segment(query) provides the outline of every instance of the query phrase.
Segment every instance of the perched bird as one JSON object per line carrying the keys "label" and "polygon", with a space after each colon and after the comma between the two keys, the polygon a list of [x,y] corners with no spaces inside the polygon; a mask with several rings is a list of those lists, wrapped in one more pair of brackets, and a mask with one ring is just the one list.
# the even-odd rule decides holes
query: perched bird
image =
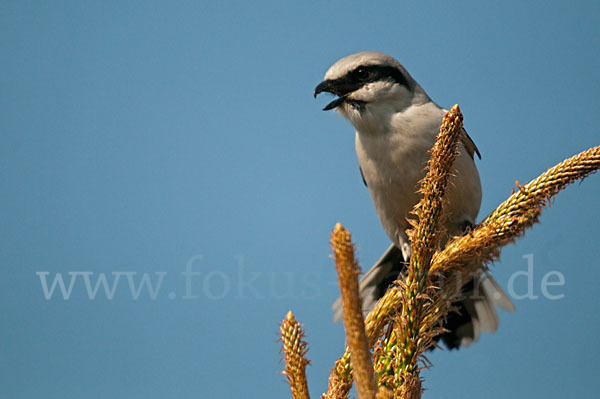
{"label": "perched bird", "polygon": [[[368,188],[383,228],[392,242],[391,246],[368,272],[360,279],[360,290],[364,311],[369,311],[388,288],[406,269],[406,262],[410,256],[410,244],[406,231],[410,227],[407,218],[415,217],[410,213],[419,200],[419,182],[424,176],[430,150],[434,144],[445,110],[435,104],[421,87],[398,61],[389,55],[377,52],[361,52],[342,58],[330,67],[323,81],[314,89],[314,96],[326,92],[338,97],[325,106],[324,110],[335,110],[352,123],[356,130],[355,146],[363,182]],[[478,339],[481,330],[495,332],[499,323],[495,306],[511,311],[515,308],[499,286],[488,273],[481,273],[463,286],[461,300],[455,304],[458,310],[449,314],[443,326],[449,331],[439,337],[450,349],[466,346]],[[474,159],[475,154],[481,157],[476,146],[464,129],[460,137],[459,154],[454,165],[454,174],[447,188],[447,217],[443,226],[446,233],[442,245],[452,236],[462,234],[474,225],[481,203],[481,183]],[[336,322],[341,319],[341,304],[339,300],[334,304]]]}

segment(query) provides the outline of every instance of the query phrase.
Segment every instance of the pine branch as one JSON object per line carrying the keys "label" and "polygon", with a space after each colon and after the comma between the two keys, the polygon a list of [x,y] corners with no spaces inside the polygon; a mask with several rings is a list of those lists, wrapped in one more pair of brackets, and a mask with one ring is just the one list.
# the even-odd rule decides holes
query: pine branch
{"label": "pine branch", "polygon": [[337,223],[331,235],[331,246],[333,250],[341,294],[346,335],[351,354],[350,359],[356,384],[359,399],[375,399],[377,387],[374,375],[368,341],[366,336],[360,296],[359,295],[358,277],[360,273],[360,267],[355,259],[354,246],[351,240],[351,235],[342,225]]}
{"label": "pine branch", "polygon": [[308,390],[305,369],[310,360],[306,360],[307,346],[303,339],[304,333],[299,322],[298,323],[290,310],[280,325],[281,340],[283,343],[283,348],[285,359],[285,369],[282,373],[286,376],[289,383],[293,399],[310,399]]}
{"label": "pine branch", "polygon": [[[570,158],[549,169],[541,175],[523,186],[517,184],[518,190],[502,203],[471,233],[458,238],[447,245],[444,250],[435,255],[433,259],[432,272],[460,270],[468,273],[499,258],[500,249],[524,234],[525,230],[537,222],[543,209],[559,191],[575,181],[582,180],[600,168],[600,146],[596,146]],[[465,265],[472,265],[469,270],[465,270]]]}
{"label": "pine branch", "polygon": [[394,335],[397,340],[388,352],[388,357],[394,361],[394,385],[396,396],[406,398],[421,398],[421,385],[418,365],[422,355],[433,343],[436,320],[431,317],[432,298],[437,294],[429,275],[429,270],[432,256],[439,245],[441,233],[441,220],[446,189],[457,154],[458,139],[462,129],[463,117],[457,104],[444,117],[436,142],[431,151],[431,157],[427,167],[426,177],[421,181],[421,192],[424,196],[415,208],[414,213],[417,217],[417,221],[413,222],[413,230],[408,232],[412,245],[407,277],[399,283],[402,298],[401,305],[395,320]]}

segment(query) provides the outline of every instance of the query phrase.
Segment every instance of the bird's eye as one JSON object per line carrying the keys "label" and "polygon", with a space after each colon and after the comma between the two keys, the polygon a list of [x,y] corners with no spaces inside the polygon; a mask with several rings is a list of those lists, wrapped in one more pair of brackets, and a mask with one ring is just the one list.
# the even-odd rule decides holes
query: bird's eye
{"label": "bird's eye", "polygon": [[354,72],[355,77],[359,79],[364,79],[368,77],[368,73],[369,74],[367,69],[363,67],[358,67]]}

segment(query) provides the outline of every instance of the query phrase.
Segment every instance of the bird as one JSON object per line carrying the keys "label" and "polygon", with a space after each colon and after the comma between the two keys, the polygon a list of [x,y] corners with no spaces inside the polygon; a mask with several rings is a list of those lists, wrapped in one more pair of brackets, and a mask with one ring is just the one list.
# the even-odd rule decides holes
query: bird
{"label": "bird", "polygon": [[[380,52],[366,51],[349,55],[334,63],[314,90],[315,99],[320,93],[329,93],[337,97],[324,107],[324,111],[334,110],[350,122],[355,129],[355,148],[362,180],[368,189],[381,224],[392,243],[379,260],[360,278],[359,289],[364,313],[370,310],[396,280],[406,272],[411,249],[407,231],[410,227],[408,219],[415,217],[411,212],[420,199],[419,182],[425,175],[429,152],[435,141],[446,110],[436,104],[401,64],[393,57]],[[485,271],[476,275],[462,287],[462,295],[455,305],[456,311],[448,314],[443,325],[445,332],[438,337],[450,350],[468,346],[479,339],[481,330],[494,333],[500,324],[495,307],[514,312],[514,305],[489,273]],[[481,160],[481,155],[473,140],[463,128],[460,134],[457,158],[453,166],[454,170],[446,191],[446,216],[443,226],[442,246],[452,237],[470,231],[475,225],[481,204],[482,194],[480,178],[475,162],[475,154]],[[343,315],[339,298],[333,305],[335,321],[340,321]]]}

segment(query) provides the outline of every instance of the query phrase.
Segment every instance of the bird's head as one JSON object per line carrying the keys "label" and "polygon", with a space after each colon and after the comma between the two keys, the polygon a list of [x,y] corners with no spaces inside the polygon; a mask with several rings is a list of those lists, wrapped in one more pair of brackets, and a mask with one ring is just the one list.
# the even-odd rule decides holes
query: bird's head
{"label": "bird's head", "polygon": [[377,52],[360,52],[342,58],[329,68],[324,79],[314,90],[315,98],[319,93],[328,92],[338,97],[325,106],[324,110],[334,109],[349,120],[358,129],[365,123],[369,124],[374,121],[381,121],[397,112],[401,112],[412,104],[424,103],[431,100],[422,89],[399,62],[389,55]]}

